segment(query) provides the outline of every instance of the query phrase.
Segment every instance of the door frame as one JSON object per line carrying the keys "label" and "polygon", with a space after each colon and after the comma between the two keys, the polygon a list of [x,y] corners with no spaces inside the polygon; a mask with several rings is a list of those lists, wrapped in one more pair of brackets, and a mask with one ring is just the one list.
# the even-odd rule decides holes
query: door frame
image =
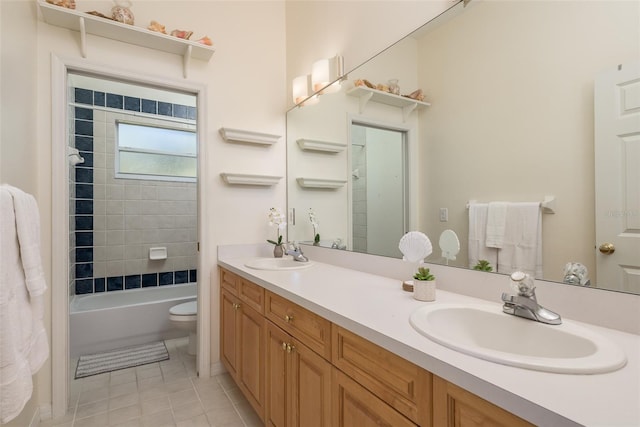
{"label": "door frame", "polygon": [[384,121],[361,115],[347,114],[347,142],[348,140],[347,159],[348,195],[348,207],[347,212],[348,216],[347,227],[349,247],[351,251],[353,244],[353,189],[351,169],[352,167],[352,126],[355,124],[401,132],[405,134],[406,142],[406,160],[405,164],[408,169],[405,174],[406,178],[406,182],[404,198],[407,211],[405,215],[405,229],[410,230],[417,229],[418,213],[418,206],[416,202],[408,196],[412,190],[418,188],[418,159],[417,130],[414,125],[403,124]]}
{"label": "door frame", "polygon": [[197,256],[198,278],[198,305],[197,309],[198,349],[196,363],[198,375],[206,378],[210,376],[210,315],[211,295],[209,278],[211,269],[210,250],[204,237],[208,235],[205,197],[209,180],[206,166],[208,157],[206,140],[207,130],[207,85],[190,81],[168,79],[115,68],[110,65],[62,57],[51,54],[51,99],[52,179],[51,183],[52,209],[52,245],[56,243],[56,250],[52,247],[51,311],[52,321],[51,340],[52,388],[52,417],[57,418],[63,416],[68,408],[69,390],[69,228],[69,193],[68,182],[69,166],[67,158],[68,126],[67,73],[71,71],[90,73],[105,77],[149,84],[192,93],[197,96],[198,181],[197,186],[198,204],[198,233],[199,251]]}

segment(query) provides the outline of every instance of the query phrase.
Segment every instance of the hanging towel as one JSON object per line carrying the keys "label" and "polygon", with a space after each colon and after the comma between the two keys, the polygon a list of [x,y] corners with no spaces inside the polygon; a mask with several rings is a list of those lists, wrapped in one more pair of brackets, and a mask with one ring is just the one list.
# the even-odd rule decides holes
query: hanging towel
{"label": "hanging towel", "polygon": [[506,216],[508,203],[504,202],[490,202],[488,205],[486,232],[486,246],[490,248],[502,248],[504,243]]}
{"label": "hanging towel", "polygon": [[518,270],[529,274],[537,278],[542,278],[542,211],[539,203],[531,202],[523,202],[521,203],[509,203],[507,208],[504,241],[503,246],[498,253],[498,272],[508,274]]}
{"label": "hanging towel", "polygon": [[497,267],[498,251],[496,248],[488,248],[486,245],[486,233],[488,205],[485,203],[471,203],[469,206],[469,233],[468,250],[469,268],[473,268],[477,264],[479,260],[485,260],[489,262],[494,269]]}
{"label": "hanging towel", "polygon": [[46,332],[43,325],[44,303],[44,294],[47,288],[43,273],[40,255],[40,224],[37,204],[32,196],[14,187],[3,184],[0,188],[0,363],[0,423],[6,423],[18,416],[31,397],[33,387],[32,377],[42,366],[49,356],[49,350]]}

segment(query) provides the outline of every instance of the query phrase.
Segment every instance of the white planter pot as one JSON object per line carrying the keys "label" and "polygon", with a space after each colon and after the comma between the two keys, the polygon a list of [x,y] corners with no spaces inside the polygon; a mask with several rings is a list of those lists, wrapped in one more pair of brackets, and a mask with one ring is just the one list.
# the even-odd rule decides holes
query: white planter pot
{"label": "white planter pot", "polygon": [[414,299],[422,301],[435,301],[436,297],[436,280],[427,281],[419,280],[413,280],[414,287],[413,294]]}

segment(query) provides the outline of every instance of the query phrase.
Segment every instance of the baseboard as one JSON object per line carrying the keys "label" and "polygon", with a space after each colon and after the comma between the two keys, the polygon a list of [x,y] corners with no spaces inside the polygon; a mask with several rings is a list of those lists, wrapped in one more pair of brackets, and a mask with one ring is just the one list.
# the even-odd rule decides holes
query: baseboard
{"label": "baseboard", "polygon": [[224,366],[221,361],[213,362],[210,366],[210,375],[211,377],[219,375],[227,372],[226,368]]}

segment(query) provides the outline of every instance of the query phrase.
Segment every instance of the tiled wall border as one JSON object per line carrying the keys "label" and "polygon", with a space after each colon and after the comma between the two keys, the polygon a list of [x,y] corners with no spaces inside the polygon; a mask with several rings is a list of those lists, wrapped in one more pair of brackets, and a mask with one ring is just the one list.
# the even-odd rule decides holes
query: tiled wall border
{"label": "tiled wall border", "polygon": [[[94,246],[93,225],[94,192],[93,185],[93,156],[94,152],[93,123],[93,109],[75,106],[74,133],[75,146],[85,160],[84,163],[75,166],[75,271],[75,294],[96,293],[193,282],[197,282],[197,270],[184,270],[110,277],[93,277]],[[80,88],[74,88],[73,98],[76,104],[80,104],[156,115],[195,120],[197,113],[196,107],[96,91]]]}

